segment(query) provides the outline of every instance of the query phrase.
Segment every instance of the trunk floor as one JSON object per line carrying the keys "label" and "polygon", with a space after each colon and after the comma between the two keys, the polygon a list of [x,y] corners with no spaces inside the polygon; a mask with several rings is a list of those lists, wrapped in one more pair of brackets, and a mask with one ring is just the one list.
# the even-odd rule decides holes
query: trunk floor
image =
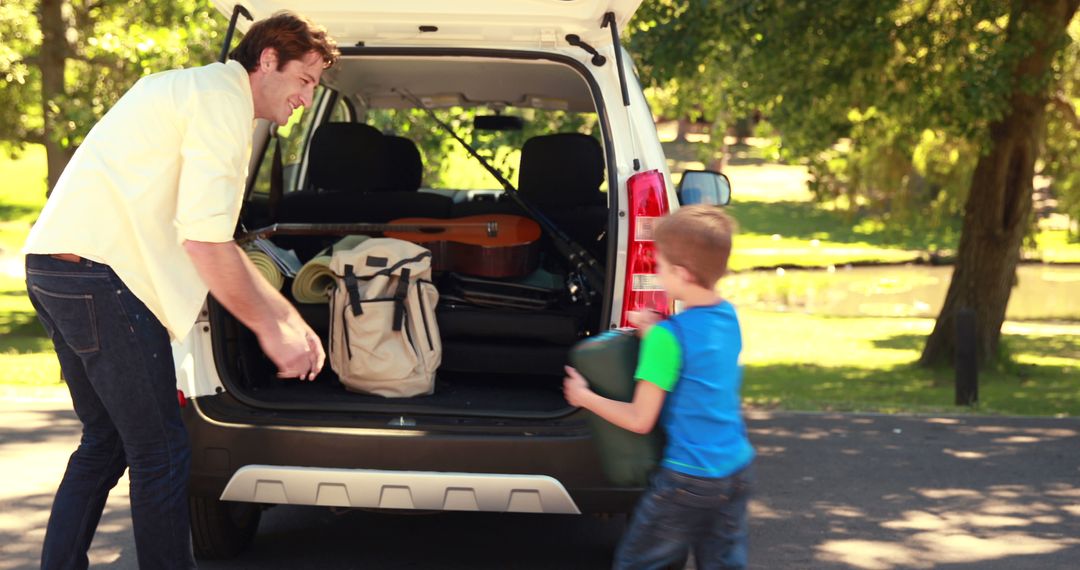
{"label": "trunk floor", "polygon": [[267,403],[291,403],[312,405],[327,404],[336,408],[345,405],[369,406],[382,404],[444,410],[448,409],[465,410],[475,413],[487,410],[500,412],[553,413],[569,407],[562,394],[561,378],[544,377],[531,379],[516,376],[494,377],[485,374],[481,380],[447,375],[437,375],[434,394],[407,398],[391,398],[348,392],[338,381],[333,373],[321,375],[315,382],[283,381],[275,380],[265,386],[246,389],[244,394]]}

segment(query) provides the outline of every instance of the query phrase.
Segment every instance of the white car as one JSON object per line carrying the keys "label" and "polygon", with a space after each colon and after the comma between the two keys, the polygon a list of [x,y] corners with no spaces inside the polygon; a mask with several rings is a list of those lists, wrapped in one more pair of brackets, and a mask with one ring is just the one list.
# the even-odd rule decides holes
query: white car
{"label": "white car", "polygon": [[[584,412],[568,405],[560,391],[568,350],[580,340],[626,324],[626,311],[645,307],[672,310],[655,280],[650,222],[679,205],[650,111],[629,58],[617,39],[641,0],[403,0],[305,1],[244,0],[242,10],[257,20],[283,8],[294,9],[327,28],[343,52],[339,63],[324,74],[312,106],[275,136],[265,123],[257,129],[240,233],[277,224],[379,224],[406,217],[444,218],[501,213],[534,218],[543,228],[536,271],[524,279],[492,279],[459,269],[436,272],[441,297],[437,315],[444,350],[433,395],[388,399],[345,391],[329,365],[315,382],[281,382],[249,331],[210,298],[192,334],[174,347],[181,404],[193,451],[191,498],[194,543],[199,557],[232,557],[250,544],[262,509],[277,504],[367,508],[576,514],[629,512],[645,481],[614,478]],[[731,190],[722,174],[703,171],[683,175],[682,182],[694,202],[726,203]],[[306,261],[340,236],[290,235],[271,234],[269,240]],[[327,340],[328,305],[296,302],[304,318]],[[227,17],[238,13],[233,1],[213,0]],[[470,155],[454,135],[468,141],[490,166]],[[233,19],[242,31],[249,22],[243,14]],[[288,278],[282,291],[295,301]],[[505,184],[487,170],[505,173]]]}

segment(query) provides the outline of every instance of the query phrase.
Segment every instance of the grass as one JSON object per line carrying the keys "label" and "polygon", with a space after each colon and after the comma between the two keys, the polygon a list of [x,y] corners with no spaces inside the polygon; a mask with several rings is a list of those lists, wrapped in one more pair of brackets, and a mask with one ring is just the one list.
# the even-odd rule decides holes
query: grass
{"label": "grass", "polygon": [[0,274],[0,384],[35,385],[35,386],[56,384],[60,383],[60,369],[50,343],[25,292],[25,285],[21,279]]}
{"label": "grass", "polygon": [[1067,230],[1042,230],[1036,237],[1036,242],[1038,246],[1037,257],[1045,262],[1054,263],[1080,263],[1080,245],[1070,240]]}
{"label": "grass", "polygon": [[[754,309],[748,304],[740,310],[744,330],[745,398],[751,406],[793,410],[905,412],[963,412],[1034,415],[1080,415],[1080,324],[1006,323],[1003,340],[1013,363],[998,370],[981,372],[980,404],[972,410],[954,407],[951,372],[913,367],[934,320],[926,318],[845,318]],[[913,260],[929,250],[947,246],[953,238],[948,233],[930,234],[912,230],[886,233],[881,228],[814,205],[804,186],[805,170],[797,166],[741,164],[726,169],[735,189],[736,204],[731,207],[741,226],[731,266],[736,270],[767,266],[836,266],[857,261],[884,262]],[[3,274],[3,261],[15,254],[44,201],[45,156],[40,147],[30,147],[19,161],[0,156],[0,226],[0,395],[15,388],[22,393],[59,386],[60,369],[25,294],[22,279]],[[1058,261],[1080,261],[1080,245],[1067,242],[1064,232],[1044,231],[1037,237],[1042,258]],[[773,280],[757,285],[760,295],[798,295],[800,289],[817,289],[824,273],[800,277],[800,285]],[[899,282],[894,287],[918,284]]]}
{"label": "grass", "polygon": [[45,182],[46,162],[44,147],[30,144],[18,159],[13,159],[5,154],[0,153],[0,178],[3,182],[0,186],[0,256],[10,256],[16,254],[27,236],[32,222],[37,216],[45,202],[46,180]]}
{"label": "grass", "polygon": [[17,160],[6,155],[0,155],[0,180],[5,181],[0,187],[0,384],[27,386],[48,386],[60,384],[60,370],[51,346],[26,294],[23,279],[6,274],[3,270],[18,262],[18,252],[45,201],[45,187],[46,158],[44,147],[30,144]]}
{"label": "grass", "polygon": [[903,412],[930,413],[975,411],[979,413],[1021,415],[1080,415],[1080,324],[1062,325],[1031,323],[1006,323],[1002,340],[1014,362],[998,370],[980,371],[979,404],[972,410],[953,406],[954,388],[951,370],[929,370],[913,366],[934,323],[932,319],[892,318],[838,318],[744,310],[741,314],[744,337],[744,398],[750,406],[793,410]]}

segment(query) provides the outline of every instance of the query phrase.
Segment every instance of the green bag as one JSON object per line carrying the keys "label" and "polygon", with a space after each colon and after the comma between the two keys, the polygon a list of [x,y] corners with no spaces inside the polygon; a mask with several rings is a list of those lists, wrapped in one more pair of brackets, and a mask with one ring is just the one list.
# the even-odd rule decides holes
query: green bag
{"label": "green bag", "polygon": [[[572,348],[569,354],[570,363],[588,380],[593,391],[607,398],[627,402],[632,401],[636,384],[634,376],[637,364],[640,340],[635,331],[626,329],[612,329],[599,335],[582,340]],[[589,413],[589,425],[594,437],[605,475],[613,485],[625,487],[644,487],[647,483],[649,474],[660,460],[664,444],[664,437],[658,426],[649,434],[641,435],[618,427],[595,415]]]}

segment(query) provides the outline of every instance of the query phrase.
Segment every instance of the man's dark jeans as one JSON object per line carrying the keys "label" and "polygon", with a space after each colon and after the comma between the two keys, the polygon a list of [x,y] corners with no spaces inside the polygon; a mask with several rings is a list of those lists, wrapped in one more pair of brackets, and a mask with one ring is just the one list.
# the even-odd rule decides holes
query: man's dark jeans
{"label": "man's dark jeans", "polygon": [[194,568],[186,490],[190,465],[190,452],[186,432],[179,415],[174,367],[168,333],[142,302],[137,299],[108,266],[89,261],[73,262],[40,255],[26,256],[26,281],[30,299],[55,347],[76,413],[84,426],[80,445],[71,457],[53,503],[43,547],[42,569],[88,568],[87,553],[109,493],[127,467],[129,471],[131,512],[139,568]]}
{"label": "man's dark jeans", "polygon": [[649,486],[636,507],[629,527],[616,552],[614,568],[618,570],[665,569],[686,559],[688,552],[693,551],[697,570],[730,570],[747,568],[747,509],[752,479],[752,467],[747,467],[729,477],[719,478],[697,477],[662,468],[653,475]]}

